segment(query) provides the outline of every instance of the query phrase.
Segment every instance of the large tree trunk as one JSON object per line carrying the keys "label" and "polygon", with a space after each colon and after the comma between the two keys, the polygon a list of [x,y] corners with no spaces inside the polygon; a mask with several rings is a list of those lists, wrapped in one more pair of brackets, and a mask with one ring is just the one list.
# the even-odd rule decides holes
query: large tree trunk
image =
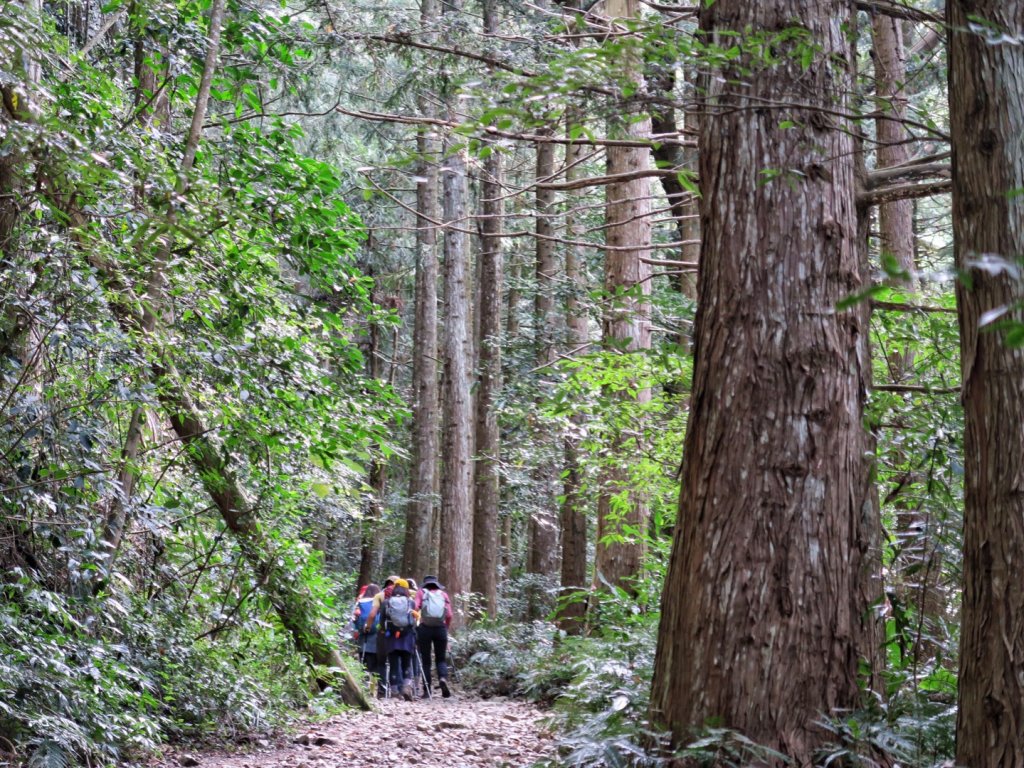
{"label": "large tree trunk", "polygon": [[[737,29],[757,36],[803,24],[807,40],[775,44],[772,64],[747,54],[710,77],[701,133],[702,239],[692,404],[686,439],[678,522],[663,598],[652,694],[653,715],[680,744],[710,721],[736,730],[809,766],[828,734],[814,724],[820,717],[861,704],[859,661],[872,658],[873,531],[877,523],[870,499],[869,440],[862,424],[867,331],[863,309],[836,312],[837,303],[862,286],[855,193],[855,143],[839,117],[853,88],[853,58],[848,43],[849,4],[838,0],[720,0],[701,9],[699,22],[709,44],[733,45]],[[798,102],[812,107],[779,112],[755,107]],[[805,68],[798,48],[815,52]],[[780,129],[783,117],[796,125]]]}
{"label": "large tree trunk", "polygon": [[[503,208],[501,155],[495,149],[484,161],[481,195],[482,220],[477,314],[479,331],[477,348],[479,352],[479,385],[477,393],[475,479],[473,537],[472,590],[483,597],[483,611],[493,619],[497,614],[497,592],[499,541],[498,521],[499,507],[499,472],[500,438],[496,404],[501,391],[501,325],[503,270],[501,239]],[[484,33],[493,36],[498,31],[498,18],[495,0],[484,0]]]}
{"label": "large tree trunk", "polygon": [[[452,151],[449,147],[443,175],[444,269],[445,305],[443,420],[443,468],[441,492],[440,577],[453,597],[468,592],[471,587],[473,519],[472,494],[472,418],[469,363],[471,359],[469,307],[467,238],[463,230],[466,225],[466,162],[463,150]],[[455,625],[461,624],[465,617],[461,610],[456,610]]]}
{"label": "large tree trunk", "polygon": [[[440,218],[438,200],[438,145],[432,129],[424,128],[418,136],[419,163],[417,170],[417,213],[415,297],[413,344],[413,380],[412,459],[402,572],[418,579],[428,574],[433,561],[431,533],[435,515],[435,487],[437,470],[439,410],[437,372],[437,299],[438,267],[436,223]],[[437,0],[421,0],[421,18],[428,29],[434,23],[437,12]],[[419,108],[424,115],[431,114],[432,106],[428,97],[420,97]]]}
{"label": "large tree trunk", "polygon": [[[648,262],[651,239],[650,204],[651,192],[649,178],[611,183],[606,188],[605,308],[603,322],[603,342],[609,350],[626,353],[650,349],[650,314],[651,270]],[[645,551],[644,537],[647,529],[648,504],[639,489],[629,488],[628,472],[619,466],[604,469],[599,497],[594,582],[595,588],[603,590],[603,583],[633,591],[629,580],[640,575]],[[606,149],[608,176],[648,169],[650,151],[640,147],[610,146]],[[625,117],[612,123],[625,138],[646,138],[650,133],[650,118],[640,117],[635,108],[627,108]],[[638,0],[608,0],[605,11],[613,26],[622,27],[622,21],[638,16]],[[643,85],[639,51],[623,50],[621,67],[624,75]],[[639,448],[632,442],[638,438],[616,439],[608,452],[619,463]],[[613,500],[628,487],[630,492],[625,509],[617,508]],[[649,390],[640,390],[635,398],[642,402],[650,399]]]}
{"label": "large tree trunk", "polygon": [[962,399],[965,411],[965,500],[962,616],[956,763],[974,768],[1024,765],[1024,581],[1021,577],[1024,546],[1024,349],[1009,345],[1006,331],[985,326],[985,314],[1005,312],[1001,320],[1012,320],[1017,330],[1024,321],[1024,286],[1018,273],[1024,248],[1024,158],[1024,50],[1018,42],[1024,33],[1024,0],[949,0],[946,7],[949,33],[949,87],[952,145],[954,245],[956,267],[964,277],[956,286],[961,336]]}

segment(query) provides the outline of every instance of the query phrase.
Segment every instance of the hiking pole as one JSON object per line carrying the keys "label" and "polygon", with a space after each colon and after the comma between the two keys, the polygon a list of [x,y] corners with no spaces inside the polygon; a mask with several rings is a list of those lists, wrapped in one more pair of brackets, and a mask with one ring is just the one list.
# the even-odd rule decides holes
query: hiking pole
{"label": "hiking pole", "polygon": [[415,647],[416,655],[420,670],[420,675],[423,681],[428,700],[432,698],[432,694],[429,682],[426,675],[425,667],[424,667],[418,644]]}

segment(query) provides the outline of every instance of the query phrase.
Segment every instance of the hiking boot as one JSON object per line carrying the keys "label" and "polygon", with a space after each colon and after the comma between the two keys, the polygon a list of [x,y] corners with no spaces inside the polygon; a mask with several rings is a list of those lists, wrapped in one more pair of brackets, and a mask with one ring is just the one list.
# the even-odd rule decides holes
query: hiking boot
{"label": "hiking boot", "polygon": [[424,689],[420,695],[420,698],[425,699],[429,699],[431,696],[429,689]]}
{"label": "hiking boot", "polygon": [[406,684],[401,687],[401,693],[402,697],[405,701],[410,702],[413,700],[413,693],[411,685]]}
{"label": "hiking boot", "polygon": [[449,698],[451,695],[451,693],[447,680],[442,677],[439,681],[439,686],[440,686],[443,698]]}

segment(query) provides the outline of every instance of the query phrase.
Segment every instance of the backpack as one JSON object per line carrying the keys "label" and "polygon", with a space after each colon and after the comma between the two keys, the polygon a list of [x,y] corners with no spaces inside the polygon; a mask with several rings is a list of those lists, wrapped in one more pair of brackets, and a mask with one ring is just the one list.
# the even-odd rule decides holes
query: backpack
{"label": "backpack", "polygon": [[357,633],[361,633],[365,627],[366,621],[373,607],[373,598],[365,598],[359,600],[357,604],[357,612],[354,621],[354,627]]}
{"label": "backpack", "polygon": [[445,624],[446,608],[445,593],[439,589],[424,589],[421,604],[421,623],[428,626],[441,626]]}
{"label": "backpack", "polygon": [[389,628],[400,630],[409,628],[413,626],[412,608],[413,608],[412,600],[406,595],[393,595],[385,600],[385,617]]}

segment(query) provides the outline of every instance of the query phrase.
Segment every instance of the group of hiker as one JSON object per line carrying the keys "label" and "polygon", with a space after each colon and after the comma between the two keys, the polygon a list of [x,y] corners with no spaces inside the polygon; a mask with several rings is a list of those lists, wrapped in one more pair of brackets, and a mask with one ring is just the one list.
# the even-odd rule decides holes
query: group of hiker
{"label": "group of hiker", "polygon": [[377,697],[401,696],[407,701],[412,701],[421,681],[423,686],[418,693],[423,699],[433,696],[431,667],[432,657],[436,664],[438,686],[444,699],[451,696],[447,661],[448,631],[453,615],[450,597],[435,576],[425,576],[419,589],[414,580],[392,575],[387,578],[383,588],[373,583],[361,587],[352,618],[352,628],[363,665],[378,678]]}

